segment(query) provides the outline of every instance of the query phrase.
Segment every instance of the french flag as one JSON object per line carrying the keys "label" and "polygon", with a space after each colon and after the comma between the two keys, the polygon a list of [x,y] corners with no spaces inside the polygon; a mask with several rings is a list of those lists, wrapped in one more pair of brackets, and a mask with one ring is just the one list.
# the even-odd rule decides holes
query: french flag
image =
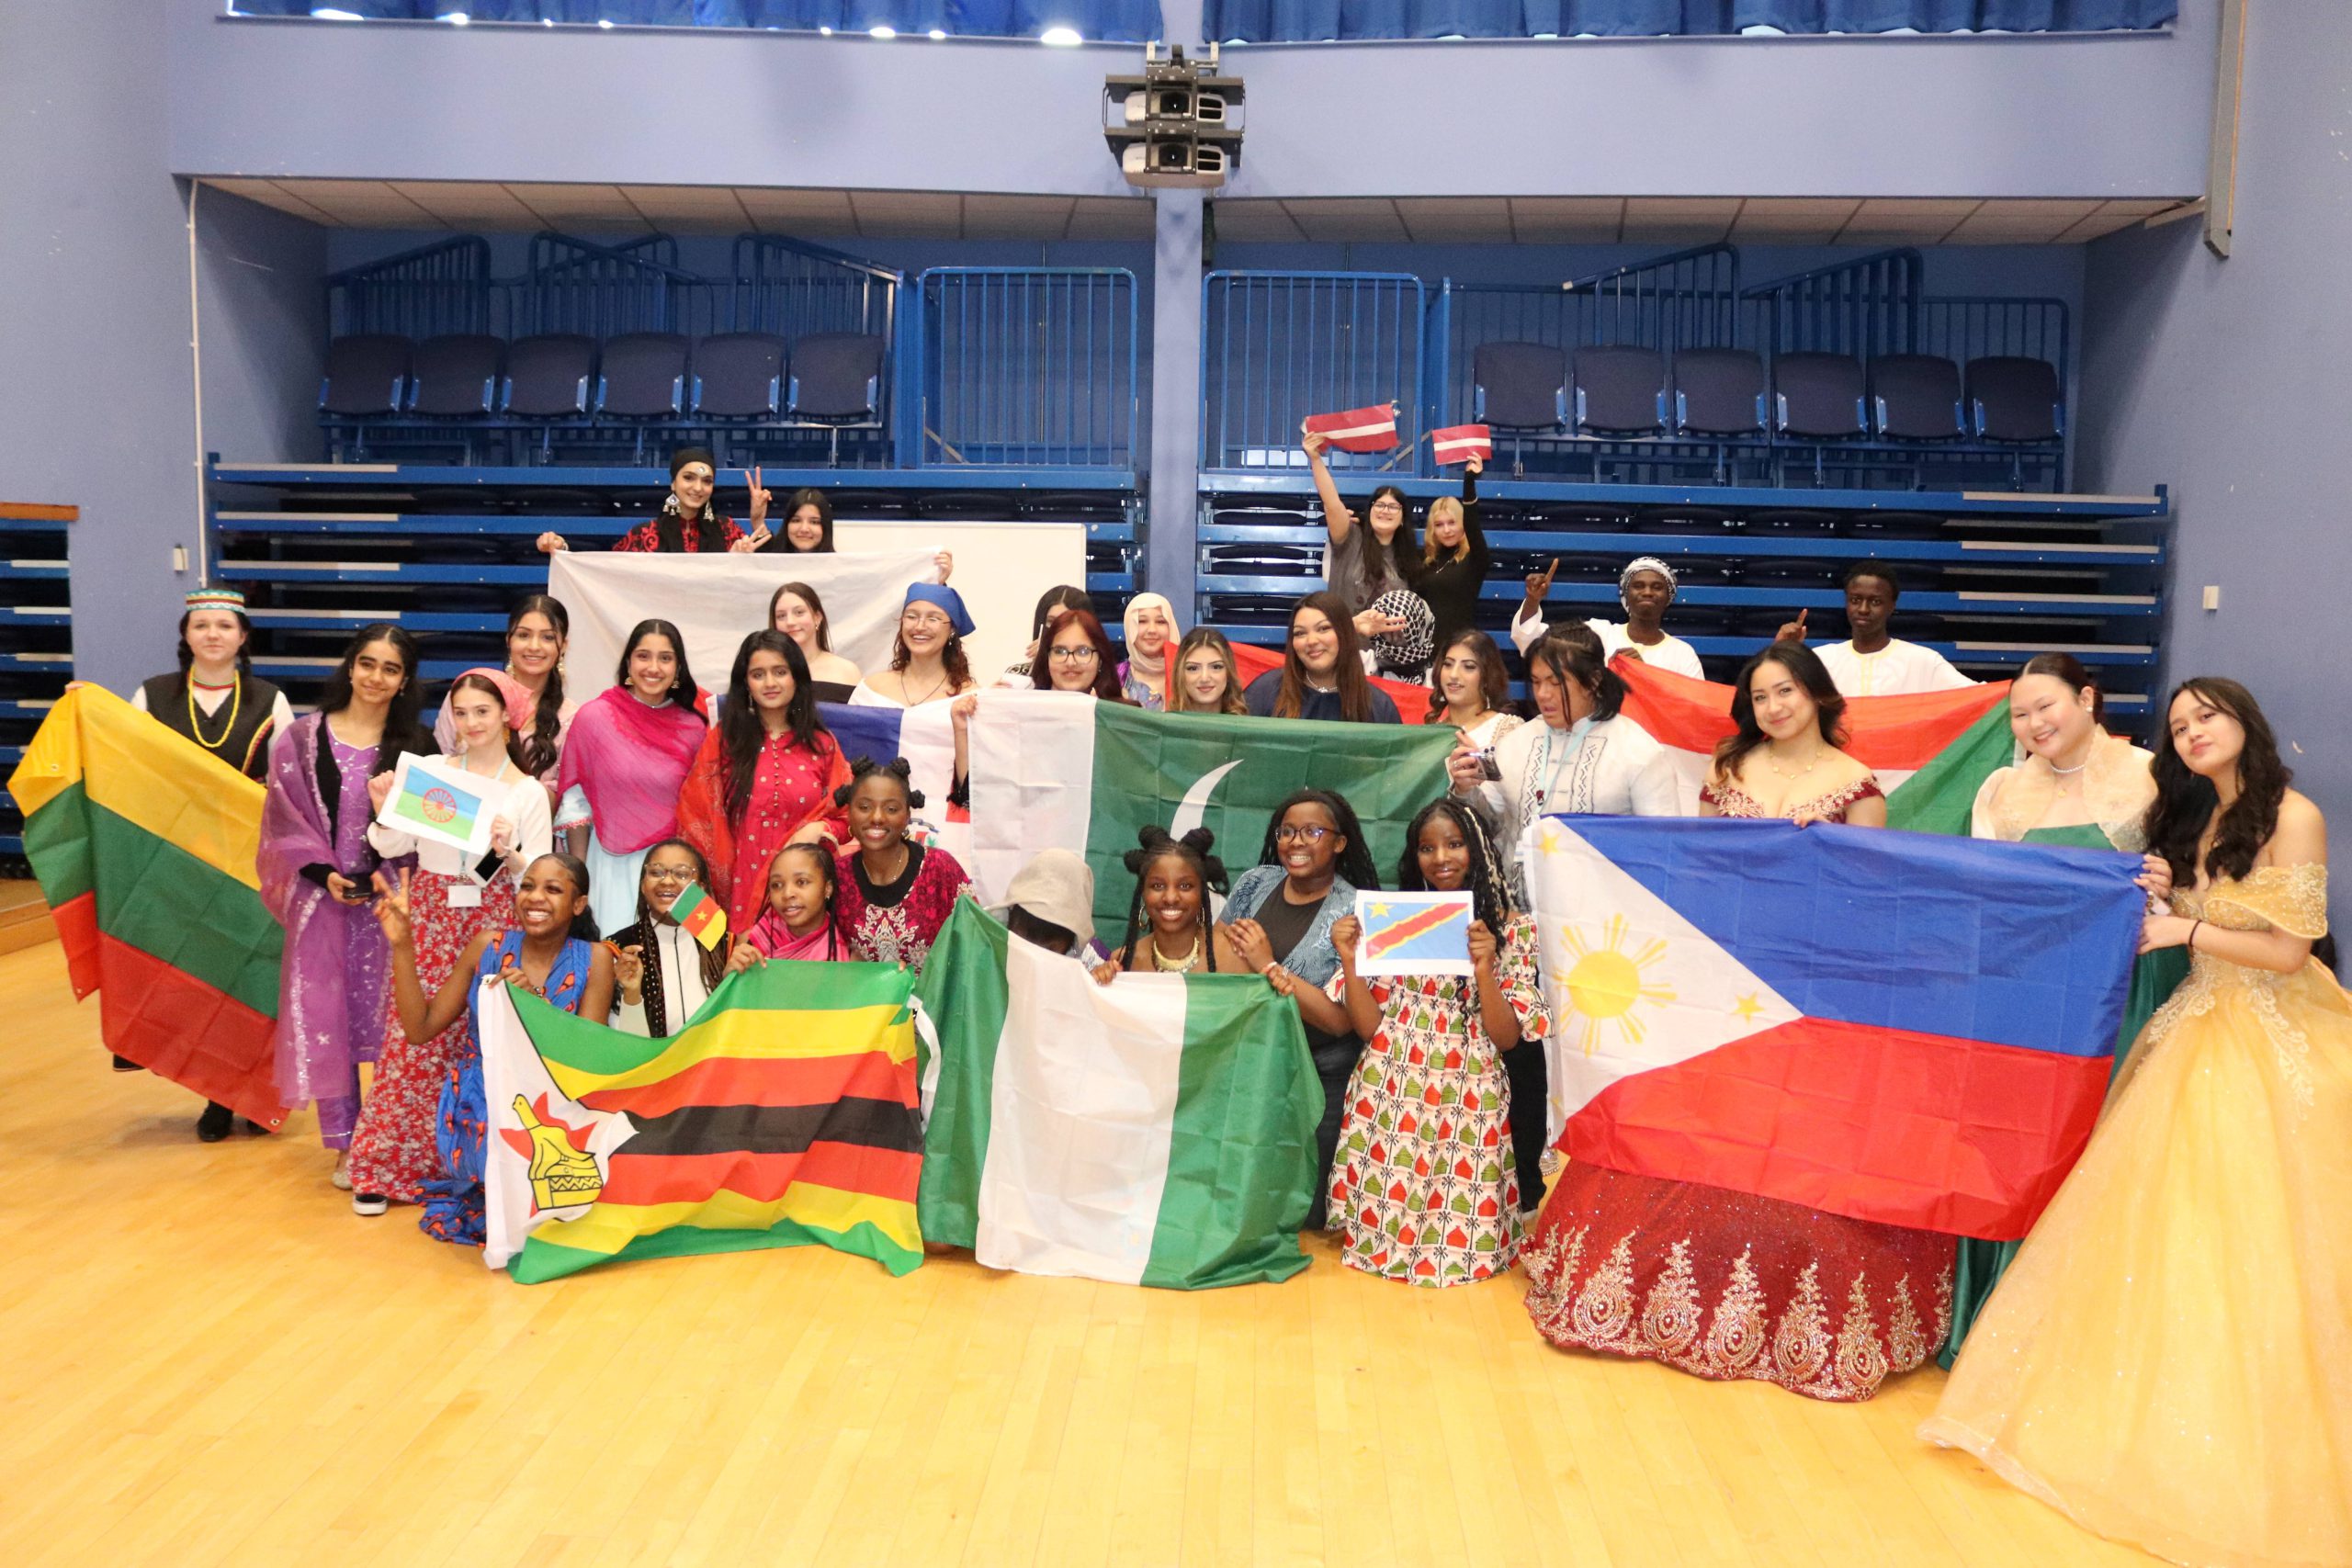
{"label": "french flag", "polygon": [[1395,404],[1390,403],[1331,413],[1307,416],[1303,424],[1306,434],[1323,435],[1332,446],[1353,453],[1374,453],[1395,449],[1398,444]]}
{"label": "french flag", "polygon": [[925,795],[925,804],[916,814],[940,829],[939,840],[961,863],[967,862],[969,844],[968,812],[950,807],[948,797],[954,783],[954,741],[949,702],[935,702],[907,709],[857,705],[818,703],[819,721],[834,737],[846,761],[867,757],[882,763],[903,756],[910,764],[910,786]]}
{"label": "french flag", "polygon": [[1996,1240],[2023,1237],[2080,1154],[2105,1095],[2144,907],[2138,856],[1859,828],[1752,820],[1570,817],[1531,824],[1525,846],[1554,1032],[1548,1042],[1554,1143],[1572,1158],[1626,1172],[1760,1194],[1859,1219]]}
{"label": "french flag", "polygon": [[1442,428],[1430,433],[1435,462],[1442,467],[1465,463],[1475,458],[1482,462],[1491,459],[1492,446],[1490,426],[1480,423]]}

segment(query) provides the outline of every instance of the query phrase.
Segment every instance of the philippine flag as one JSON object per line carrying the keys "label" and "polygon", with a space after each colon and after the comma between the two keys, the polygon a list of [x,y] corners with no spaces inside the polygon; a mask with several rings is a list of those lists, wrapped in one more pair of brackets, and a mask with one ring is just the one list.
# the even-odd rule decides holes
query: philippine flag
{"label": "philippine flag", "polygon": [[2108,852],[1993,843],[1893,830],[1745,820],[1577,817],[1544,818],[1529,828],[1530,884],[1555,1033],[1548,1043],[1554,1143],[1571,1157],[1620,1170],[1761,1194],[1856,1218],[1998,1240],[2024,1235],[2086,1143],[2104,1095],[2143,909],[2137,857]]}

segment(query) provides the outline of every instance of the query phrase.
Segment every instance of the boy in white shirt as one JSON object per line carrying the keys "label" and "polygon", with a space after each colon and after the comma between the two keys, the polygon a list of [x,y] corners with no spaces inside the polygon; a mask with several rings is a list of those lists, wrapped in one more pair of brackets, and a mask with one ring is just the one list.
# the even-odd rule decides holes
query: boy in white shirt
{"label": "boy in white shirt", "polygon": [[[1629,647],[1647,664],[1694,679],[1705,679],[1697,651],[1687,642],[1662,631],[1662,615],[1677,595],[1677,578],[1670,566],[1657,557],[1640,557],[1628,563],[1620,577],[1620,599],[1628,617],[1623,626],[1597,617],[1586,623],[1601,640],[1605,659]],[[1524,657],[1549,628],[1541,610],[1559,563],[1555,557],[1543,573],[1530,575],[1526,580],[1527,598],[1516,614],[1510,630],[1514,645]]]}
{"label": "boy in white shirt", "polygon": [[[1852,637],[1845,642],[1813,646],[1840,693],[1848,698],[1953,690],[1974,683],[1932,649],[1890,637],[1888,626],[1901,592],[1892,566],[1867,558],[1852,565],[1844,576],[1847,614]],[[1779,630],[1779,640],[1804,640],[1805,612]]]}

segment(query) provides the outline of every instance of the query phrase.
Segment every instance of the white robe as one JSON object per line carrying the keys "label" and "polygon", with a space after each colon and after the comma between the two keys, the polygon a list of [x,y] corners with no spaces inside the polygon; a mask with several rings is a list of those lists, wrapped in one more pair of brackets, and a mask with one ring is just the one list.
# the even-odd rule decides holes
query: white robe
{"label": "white robe", "polygon": [[[1646,664],[1694,679],[1706,679],[1700,658],[1690,643],[1666,633],[1658,645],[1634,643],[1623,625],[1594,617],[1585,623],[1601,640],[1604,656],[1610,658],[1628,648],[1634,649]],[[1549,624],[1540,616],[1526,615],[1523,604],[1520,617],[1516,617],[1509,631],[1515,647],[1524,656],[1549,628]]]}
{"label": "white robe", "polygon": [[1958,671],[1943,656],[1929,648],[1900,639],[1890,639],[1886,647],[1872,654],[1859,654],[1851,641],[1815,646],[1815,649],[1840,693],[1847,697],[1877,696],[1954,690],[1976,683]]}
{"label": "white robe", "polygon": [[1524,885],[1517,852],[1526,827],[1538,817],[1566,813],[1659,817],[1685,815],[1679,773],[1665,748],[1629,717],[1621,716],[1561,732],[1538,720],[1504,734],[1494,749],[1501,780],[1481,783],[1470,798],[1495,829],[1497,848],[1511,860],[1514,886]]}

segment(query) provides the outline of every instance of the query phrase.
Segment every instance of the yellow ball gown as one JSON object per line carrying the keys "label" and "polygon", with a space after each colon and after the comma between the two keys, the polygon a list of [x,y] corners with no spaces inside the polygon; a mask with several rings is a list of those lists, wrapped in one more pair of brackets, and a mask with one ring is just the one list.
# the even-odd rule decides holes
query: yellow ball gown
{"label": "yellow ball gown", "polygon": [[[2143,1031],[2087,1149],[1977,1320],[1922,1438],[1974,1453],[2001,1476],[2096,1531],[2186,1564],[2352,1564],[2352,999],[2315,964],[2290,976],[2246,968],[2199,953],[2188,978]],[[2325,931],[2325,867],[2261,867],[2245,878],[2174,893],[2174,909],[2226,931],[2274,929],[2314,939]]]}

